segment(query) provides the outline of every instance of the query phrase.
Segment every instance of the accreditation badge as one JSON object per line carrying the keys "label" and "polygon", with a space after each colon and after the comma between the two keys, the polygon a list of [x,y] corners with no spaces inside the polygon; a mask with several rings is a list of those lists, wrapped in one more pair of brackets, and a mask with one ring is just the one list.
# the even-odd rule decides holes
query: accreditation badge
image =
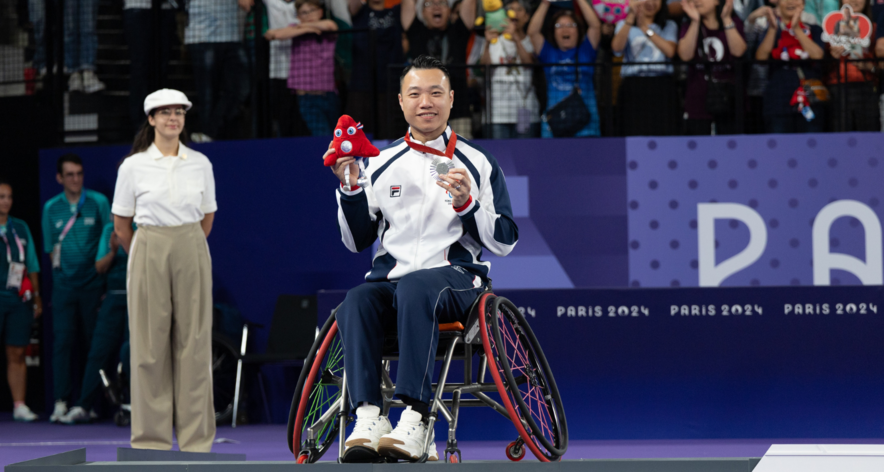
{"label": "accreditation badge", "polygon": [[23,281],[26,268],[25,264],[20,262],[10,262],[8,272],[6,289],[20,290]]}
{"label": "accreditation badge", "polygon": [[52,268],[57,269],[61,267],[61,243],[56,243],[53,247],[52,254],[51,252]]}

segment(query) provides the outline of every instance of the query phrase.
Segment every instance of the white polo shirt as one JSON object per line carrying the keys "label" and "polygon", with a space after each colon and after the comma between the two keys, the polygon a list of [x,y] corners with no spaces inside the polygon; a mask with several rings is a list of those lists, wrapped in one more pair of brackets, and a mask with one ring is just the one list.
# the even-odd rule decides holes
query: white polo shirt
{"label": "white polo shirt", "polygon": [[205,155],[180,144],[178,156],[164,156],[153,143],[146,151],[127,157],[119,169],[111,213],[124,217],[134,217],[134,222],[139,226],[144,225],[168,227],[200,222],[207,213],[213,213],[218,210],[215,198],[215,185],[212,164]]}

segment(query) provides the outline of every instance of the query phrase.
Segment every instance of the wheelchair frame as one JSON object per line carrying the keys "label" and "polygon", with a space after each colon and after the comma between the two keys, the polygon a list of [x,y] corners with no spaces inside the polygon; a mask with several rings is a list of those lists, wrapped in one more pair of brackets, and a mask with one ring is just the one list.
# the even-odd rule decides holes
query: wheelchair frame
{"label": "wheelchair frame", "polygon": [[[461,452],[457,446],[456,431],[461,407],[489,406],[514,423],[519,434],[518,438],[507,446],[506,455],[511,460],[521,460],[525,454],[526,445],[541,461],[558,460],[567,448],[567,428],[557,388],[539,346],[531,347],[531,359],[543,365],[537,368],[549,394],[544,396],[547,410],[555,424],[556,454],[547,455],[540,451],[529,432],[539,429],[530,417],[527,421],[514,410],[510,382],[515,382],[515,388],[530,382],[537,382],[536,375],[519,375],[520,382],[515,380],[511,373],[501,376],[504,371],[496,371],[501,356],[495,355],[490,362],[486,352],[489,340],[487,322],[482,322],[489,305],[496,307],[505,300],[486,290],[474,301],[465,327],[460,322],[440,325],[440,347],[445,343],[444,351],[437,349],[436,361],[443,360],[438,383],[432,384],[433,396],[431,403],[428,428],[431,432],[440,412],[449,424],[445,453],[446,462],[461,463]],[[310,397],[303,399],[303,393],[309,389],[304,379],[318,379],[320,364],[337,335],[336,309],[328,322],[333,322],[324,339],[318,339],[311,352],[313,362],[309,365],[305,363],[298,385],[301,395],[296,392],[290,414],[289,431],[290,448],[298,458],[298,463],[315,462],[330,446],[335,429],[338,436],[338,462],[345,452],[346,428],[350,420],[346,371],[338,378],[324,370],[319,384],[340,383],[340,395],[314,423],[304,429],[304,439],[299,434]],[[384,399],[381,415],[387,415],[392,407],[406,407],[401,400],[393,399],[395,387],[389,374],[390,362],[398,359],[398,354],[383,354],[381,391]],[[448,383],[449,368],[453,360],[462,360],[464,364],[464,383]],[[424,452],[416,462],[426,462],[432,434],[428,434],[424,446]],[[477,352],[480,356],[478,374],[473,380],[473,357]],[[488,396],[491,392],[498,392],[505,406]],[[316,444],[329,427],[333,428],[321,445]],[[492,368],[493,382],[485,382],[490,363]],[[536,339],[525,322],[531,340],[536,346]],[[304,446],[295,451],[302,439]],[[451,398],[443,398],[443,394],[451,394]],[[462,342],[463,348],[459,353],[457,349]],[[467,394],[474,398],[462,398]],[[549,402],[557,403],[554,408]]]}

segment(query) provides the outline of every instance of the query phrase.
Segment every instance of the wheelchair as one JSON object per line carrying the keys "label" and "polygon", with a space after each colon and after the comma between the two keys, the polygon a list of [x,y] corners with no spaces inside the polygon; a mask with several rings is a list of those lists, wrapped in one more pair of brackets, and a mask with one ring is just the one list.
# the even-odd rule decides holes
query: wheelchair
{"label": "wheelchair", "polygon": [[[455,435],[461,407],[489,406],[515,425],[518,438],[507,445],[504,455],[513,462],[521,460],[529,449],[541,462],[558,461],[565,454],[568,444],[568,430],[561,399],[551,370],[534,334],[523,315],[513,303],[486,290],[473,303],[465,325],[459,322],[439,325],[439,348],[435,359],[443,361],[438,382],[434,384],[430,407],[429,430],[441,414],[449,424],[445,461],[449,463],[462,462]],[[347,395],[342,338],[336,325],[336,308],[322,328],[304,363],[292,401],[287,430],[288,446],[299,464],[317,462],[331,447],[338,438],[338,463],[343,456],[347,425],[352,421]],[[391,361],[398,360],[396,335],[388,335],[385,339],[381,390],[384,398],[382,415],[387,415],[392,407],[406,407],[401,400],[393,399],[395,386],[389,374]],[[449,383],[447,377],[452,360],[464,362],[464,383]],[[426,462],[431,436],[427,435],[424,453],[416,462]],[[474,377],[473,361],[478,356],[478,374]],[[485,381],[489,371],[493,382]]]}
{"label": "wheelchair", "polygon": [[[212,384],[216,425],[230,424],[233,419],[237,399],[236,392],[238,369],[237,361],[241,356],[238,352],[235,341],[218,332],[212,332]],[[122,363],[117,363],[115,377],[110,377],[104,369],[98,369],[103,389],[112,408],[116,410],[114,414],[114,421],[117,426],[128,427],[131,422],[131,408],[129,402],[129,379],[124,375]]]}

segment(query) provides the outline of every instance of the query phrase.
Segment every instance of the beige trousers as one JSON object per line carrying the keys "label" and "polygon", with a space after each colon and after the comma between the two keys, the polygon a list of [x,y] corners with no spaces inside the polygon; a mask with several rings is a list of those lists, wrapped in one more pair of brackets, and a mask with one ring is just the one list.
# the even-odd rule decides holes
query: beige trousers
{"label": "beige trousers", "polygon": [[131,444],[133,448],[170,450],[172,446],[173,421],[181,451],[210,452],[216,432],[212,385],[212,283],[211,260],[205,236],[199,223],[173,227],[140,226],[134,236],[130,252],[128,271],[128,300],[131,358]]}

